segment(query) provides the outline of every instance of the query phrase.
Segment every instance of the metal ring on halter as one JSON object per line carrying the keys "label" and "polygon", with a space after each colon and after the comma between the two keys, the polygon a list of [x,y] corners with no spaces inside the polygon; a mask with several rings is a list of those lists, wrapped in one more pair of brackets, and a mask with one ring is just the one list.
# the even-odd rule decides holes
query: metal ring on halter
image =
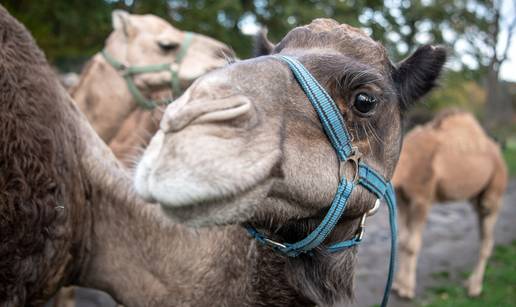
{"label": "metal ring on halter", "polygon": [[124,77],[129,76],[131,75],[129,71],[129,67],[124,64],[121,64],[118,69],[119,73]]}
{"label": "metal ring on halter", "polygon": [[356,237],[355,237],[357,241],[361,241],[363,237],[365,232],[366,222],[367,217],[374,215],[379,209],[380,205],[380,199],[377,199],[373,207],[362,215],[360,222],[359,228],[358,228]]}
{"label": "metal ring on halter", "polygon": [[353,146],[351,155],[344,161],[339,161],[339,174],[340,178],[344,178],[345,176],[345,164],[350,161],[352,165],[353,163],[354,171],[354,175],[352,181],[354,184],[358,183],[359,178],[360,180],[359,173],[359,163],[362,156],[362,155],[358,148]]}
{"label": "metal ring on halter", "polygon": [[380,207],[381,202],[379,198],[377,198],[374,204],[373,208],[372,208],[366,212],[367,216],[372,216],[377,213]]}
{"label": "metal ring on halter", "polygon": [[179,63],[174,62],[170,64],[170,69],[177,72],[179,71],[180,65]]}

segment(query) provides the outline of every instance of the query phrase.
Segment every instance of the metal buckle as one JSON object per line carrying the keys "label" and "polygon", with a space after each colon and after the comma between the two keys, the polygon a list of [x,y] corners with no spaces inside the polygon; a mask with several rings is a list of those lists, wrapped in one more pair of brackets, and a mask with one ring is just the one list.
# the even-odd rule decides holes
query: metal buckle
{"label": "metal buckle", "polygon": [[174,62],[170,64],[169,68],[170,70],[175,72],[177,73],[179,71],[180,65],[179,63],[175,62]]}
{"label": "metal buckle", "polygon": [[352,152],[350,156],[344,161],[339,161],[339,173],[340,179],[345,177],[345,166],[347,162],[351,162],[353,164],[355,173],[354,174],[352,182],[357,183],[359,179],[359,163],[361,159],[362,155],[358,148],[356,147],[352,147]]}
{"label": "metal buckle", "polygon": [[124,76],[129,76],[132,74],[129,71],[129,67],[124,64],[120,64],[122,65],[118,68],[119,73],[123,76],[126,77]]}
{"label": "metal buckle", "polygon": [[380,199],[377,199],[373,207],[362,215],[360,222],[359,228],[358,228],[356,237],[354,238],[358,241],[361,241],[365,233],[366,221],[367,217],[374,215],[379,210],[380,204]]}
{"label": "metal buckle", "polygon": [[287,248],[286,245],[283,244],[272,240],[264,237],[263,240],[266,243],[270,246],[283,249]]}
{"label": "metal buckle", "polygon": [[374,205],[371,209],[367,211],[367,216],[372,216],[377,213],[378,209],[379,211],[381,201],[379,200],[381,199],[377,198]]}

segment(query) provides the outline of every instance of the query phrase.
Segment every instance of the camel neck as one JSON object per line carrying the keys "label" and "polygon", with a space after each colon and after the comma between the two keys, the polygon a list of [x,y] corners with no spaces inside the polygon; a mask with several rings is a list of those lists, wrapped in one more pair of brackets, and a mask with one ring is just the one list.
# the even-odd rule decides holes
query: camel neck
{"label": "camel neck", "polygon": [[289,284],[286,275],[286,259],[268,249],[260,247],[247,234],[241,226],[234,226],[193,229],[171,223],[161,213],[158,206],[144,203],[131,193],[130,181],[121,169],[114,167],[108,176],[104,174],[95,174],[95,182],[101,182],[92,186],[91,206],[92,226],[91,237],[85,240],[89,245],[89,253],[77,283],[83,286],[104,290],[125,306],[180,306],[192,301],[195,306],[208,306],[215,302],[226,305],[252,306],[256,302],[270,302],[272,306],[279,301],[299,303],[300,298]]}
{"label": "camel neck", "polygon": [[80,268],[73,284],[104,290],[125,306],[179,306],[183,305],[209,306],[216,302],[225,305],[252,306],[257,302],[264,302],[268,305],[300,304],[300,297],[290,285],[287,274],[287,258],[259,245],[248,236],[244,228],[239,225],[194,229],[171,223],[160,211],[158,206],[145,203],[134,193],[130,176],[91,128],[82,115],[78,114],[75,123],[82,123],[76,133],[82,137],[77,149],[82,171],[85,209],[79,213],[85,219],[78,224],[90,225],[90,229],[84,228],[81,232],[82,237],[78,244],[85,255],[81,255],[81,261],[74,266]]}
{"label": "camel neck", "polygon": [[124,80],[115,69],[104,60],[100,54],[96,54],[90,61],[84,69],[78,85],[71,91],[71,95],[80,109],[86,116],[88,120],[100,137],[107,143],[116,136],[116,134],[126,118],[133,112],[136,106],[128,90]]}

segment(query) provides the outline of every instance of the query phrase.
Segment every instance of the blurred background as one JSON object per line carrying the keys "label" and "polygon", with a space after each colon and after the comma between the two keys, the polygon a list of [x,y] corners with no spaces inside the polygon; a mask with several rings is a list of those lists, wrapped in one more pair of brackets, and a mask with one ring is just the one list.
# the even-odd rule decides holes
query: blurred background
{"label": "blurred background", "polygon": [[222,0],[218,1],[196,0],[44,0],[40,1],[16,0],[1,0],[2,4],[16,17],[27,26],[50,60],[60,72],[79,72],[83,64],[95,53],[102,49],[105,39],[111,31],[111,10],[123,9],[131,13],[140,14],[151,13],[164,18],[179,29],[198,32],[213,37],[231,46],[240,58],[250,57],[252,47],[252,36],[263,26],[268,27],[270,39],[275,43],[293,27],[305,24],[318,17],[331,17],[342,23],[347,23],[361,28],[389,49],[392,59],[401,60],[419,45],[432,42],[448,46],[452,56],[447,65],[449,69],[442,81],[442,88],[426,98],[413,117],[415,122],[423,121],[436,111],[447,106],[459,106],[475,113],[495,136],[506,141],[514,125],[514,112],[516,104],[516,48],[511,39],[516,23],[515,0],[347,0],[329,0],[325,1],[307,0]]}
{"label": "blurred background", "polygon": [[[393,60],[400,61],[423,43],[444,44],[449,49],[450,59],[440,87],[425,98],[406,118],[405,130],[427,121],[440,110],[447,107],[459,107],[474,113],[492,137],[501,143],[512,177],[516,173],[516,0],[326,0],[222,0],[218,1],[198,0],[42,0],[38,1],[18,0],[0,0],[11,13],[28,27],[50,61],[61,74],[72,73],[78,74],[86,61],[103,47],[106,38],[112,30],[110,13],[115,9],[122,9],[134,14],[154,14],[163,18],[179,29],[197,32],[213,37],[231,46],[240,58],[248,58],[252,52],[252,37],[263,27],[267,27],[270,41],[276,43],[293,27],[309,23],[314,18],[329,17],[362,29],[386,46]],[[476,300],[468,299],[459,283],[476,258],[472,257],[478,248],[475,230],[475,217],[466,204],[433,210],[424,236],[425,244],[422,253],[418,283],[418,300],[411,302],[394,300],[393,306],[516,306],[516,222],[516,182],[512,178],[504,203],[504,207],[496,233],[497,248],[484,282],[492,287]],[[366,242],[359,255],[362,266],[358,271],[357,292],[357,306],[371,306],[378,298],[383,286],[386,264],[377,264],[375,256],[387,250],[387,241],[378,227],[378,234]],[[80,306],[113,306],[113,302],[92,292],[84,292],[91,305],[85,303]],[[446,251],[450,254],[445,260],[436,255]],[[373,225],[382,224],[380,216]],[[449,234],[454,232],[456,237],[450,239]]]}

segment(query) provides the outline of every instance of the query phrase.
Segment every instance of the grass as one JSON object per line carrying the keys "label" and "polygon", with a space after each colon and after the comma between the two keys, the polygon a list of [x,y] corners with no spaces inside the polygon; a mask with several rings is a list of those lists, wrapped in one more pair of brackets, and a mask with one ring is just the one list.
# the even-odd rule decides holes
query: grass
{"label": "grass", "polygon": [[516,176],[516,140],[514,139],[509,139],[503,152],[504,157],[505,159],[511,176]]}
{"label": "grass", "polygon": [[418,305],[424,307],[485,307],[489,306],[504,307],[516,307],[516,240],[512,244],[505,246],[497,246],[488,264],[485,275],[483,294],[477,298],[471,298],[467,296],[466,289],[454,281],[450,281],[448,274],[444,273],[440,274],[435,274],[433,277],[443,281],[441,285],[430,290],[431,292],[426,302]]}

